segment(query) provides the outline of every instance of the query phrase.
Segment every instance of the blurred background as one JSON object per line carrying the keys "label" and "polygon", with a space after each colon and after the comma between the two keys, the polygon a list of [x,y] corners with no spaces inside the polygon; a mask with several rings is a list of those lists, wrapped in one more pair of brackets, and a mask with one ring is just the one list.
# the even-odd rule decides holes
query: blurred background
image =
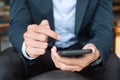
{"label": "blurred background", "polygon": [[[0,50],[2,51],[8,47],[12,46],[11,45],[8,38],[7,33],[8,35],[9,20],[9,8],[10,10],[9,1],[11,0],[0,0]],[[120,55],[120,0],[113,0],[113,9],[114,17],[113,24],[113,28],[115,36],[114,40],[113,44],[114,42],[114,49],[113,47],[114,52],[116,52],[119,57]]]}
{"label": "blurred background", "polygon": [[8,34],[9,18],[9,10],[10,6],[9,8],[9,1],[11,0],[0,0],[0,50],[2,51],[8,47],[11,46],[9,42],[7,34]]}

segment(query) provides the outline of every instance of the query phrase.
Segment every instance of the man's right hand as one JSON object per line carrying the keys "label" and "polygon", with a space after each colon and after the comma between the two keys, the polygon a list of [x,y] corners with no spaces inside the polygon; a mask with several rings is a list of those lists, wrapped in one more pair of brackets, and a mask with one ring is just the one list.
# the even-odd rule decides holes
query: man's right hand
{"label": "man's right hand", "polygon": [[25,49],[28,56],[32,58],[36,58],[41,55],[45,54],[46,49],[48,46],[48,37],[51,37],[57,40],[61,39],[60,38],[59,34],[58,34],[50,29],[50,26],[47,20],[43,20],[39,25],[33,24],[34,25],[29,25],[26,32],[24,33],[24,37],[26,49]]}

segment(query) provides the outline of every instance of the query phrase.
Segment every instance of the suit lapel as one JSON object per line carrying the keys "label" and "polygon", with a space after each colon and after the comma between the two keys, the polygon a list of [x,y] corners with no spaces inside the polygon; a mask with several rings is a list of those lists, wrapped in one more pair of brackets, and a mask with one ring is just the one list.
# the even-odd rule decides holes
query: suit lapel
{"label": "suit lapel", "polygon": [[44,9],[43,7],[43,12],[45,16],[45,20],[46,19],[49,21],[51,29],[55,30],[54,29],[54,24],[53,11],[53,5],[52,0],[40,0],[43,2],[41,3],[45,5],[43,5]]}
{"label": "suit lapel", "polygon": [[79,31],[82,26],[81,25],[86,11],[89,0],[77,0],[76,13],[75,26],[75,31],[76,35],[77,35]]}
{"label": "suit lapel", "polygon": [[54,19],[53,14],[54,16],[53,11],[53,5],[52,0],[48,0],[46,3],[48,2],[50,4],[46,4],[50,6],[47,7],[51,9],[48,10],[50,11],[48,15],[47,13],[48,17],[47,15],[49,22],[50,23],[52,23],[50,25],[52,30],[54,30]]}

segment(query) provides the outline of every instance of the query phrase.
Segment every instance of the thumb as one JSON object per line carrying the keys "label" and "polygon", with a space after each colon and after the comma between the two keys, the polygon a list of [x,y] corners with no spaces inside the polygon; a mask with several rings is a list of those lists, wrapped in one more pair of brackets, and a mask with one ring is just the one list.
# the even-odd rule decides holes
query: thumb
{"label": "thumb", "polygon": [[49,23],[48,20],[42,20],[40,24],[38,25],[43,26],[46,28],[50,29]]}
{"label": "thumb", "polygon": [[83,49],[91,49],[93,54],[94,52],[95,54],[95,46],[92,44],[88,44],[84,46]]}
{"label": "thumb", "polygon": [[53,53],[57,53],[57,49],[54,45],[51,49],[52,54]]}

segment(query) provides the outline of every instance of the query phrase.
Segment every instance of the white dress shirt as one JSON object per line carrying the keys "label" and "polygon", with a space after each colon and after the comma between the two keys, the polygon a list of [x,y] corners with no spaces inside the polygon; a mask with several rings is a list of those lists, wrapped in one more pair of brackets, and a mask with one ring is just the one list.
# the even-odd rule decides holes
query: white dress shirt
{"label": "white dress shirt", "polygon": [[53,5],[54,21],[55,31],[61,36],[61,40],[55,42],[55,45],[58,47],[64,48],[68,47],[77,42],[77,40],[75,34],[75,19],[76,5],[77,0],[53,0]]}

